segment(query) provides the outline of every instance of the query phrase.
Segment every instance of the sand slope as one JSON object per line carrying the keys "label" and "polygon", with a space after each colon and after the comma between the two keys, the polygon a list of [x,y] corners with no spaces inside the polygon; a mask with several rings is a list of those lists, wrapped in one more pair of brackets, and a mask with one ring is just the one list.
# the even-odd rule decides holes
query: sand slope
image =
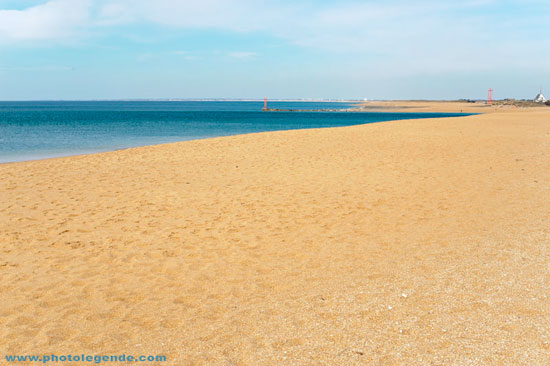
{"label": "sand slope", "polygon": [[155,146],[92,155],[0,165],[0,356],[13,353],[166,354],[171,365],[550,365],[550,111],[515,113],[497,113],[461,118],[401,121],[342,128],[266,133]]}

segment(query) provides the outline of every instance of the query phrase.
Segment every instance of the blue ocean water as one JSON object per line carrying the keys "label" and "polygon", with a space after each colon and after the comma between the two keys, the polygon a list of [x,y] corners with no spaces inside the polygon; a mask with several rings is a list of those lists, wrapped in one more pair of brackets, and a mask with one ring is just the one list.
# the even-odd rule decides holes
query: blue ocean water
{"label": "blue ocean water", "polygon": [[[345,126],[393,120],[455,116],[467,114],[367,112],[262,112],[263,102],[195,101],[100,101],[79,102],[54,101],[48,102],[0,102],[0,162],[12,162],[107,151],[140,146],[188,140],[266,131]],[[323,102],[270,102],[268,107],[283,109],[343,109],[352,106],[345,103]]]}

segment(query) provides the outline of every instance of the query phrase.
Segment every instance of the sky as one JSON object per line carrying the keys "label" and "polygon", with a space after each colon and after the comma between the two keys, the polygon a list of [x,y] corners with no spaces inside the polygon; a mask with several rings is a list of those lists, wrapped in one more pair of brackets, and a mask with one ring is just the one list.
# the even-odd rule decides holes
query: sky
{"label": "sky", "polygon": [[540,87],[546,86],[550,95],[550,0],[512,0],[412,1],[282,0],[278,1],[236,0],[0,0],[0,100],[196,98],[232,98],[433,99],[486,98],[488,88],[494,88],[494,98],[534,98]]}

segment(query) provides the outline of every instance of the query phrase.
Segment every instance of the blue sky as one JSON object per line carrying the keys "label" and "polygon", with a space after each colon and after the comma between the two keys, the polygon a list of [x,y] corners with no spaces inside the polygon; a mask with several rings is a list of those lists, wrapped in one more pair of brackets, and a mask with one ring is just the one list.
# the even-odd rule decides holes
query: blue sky
{"label": "blue sky", "polygon": [[550,95],[550,2],[546,0],[382,1],[304,1],[200,0],[0,0],[0,100],[56,99],[185,98],[322,98],[433,99],[484,98],[490,86],[494,89],[496,98],[533,98],[541,86],[547,86]]}

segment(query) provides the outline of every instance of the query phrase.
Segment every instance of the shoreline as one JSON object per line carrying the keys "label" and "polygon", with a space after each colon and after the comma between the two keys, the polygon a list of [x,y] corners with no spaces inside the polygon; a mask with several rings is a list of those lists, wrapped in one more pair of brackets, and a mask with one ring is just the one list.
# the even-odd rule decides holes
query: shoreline
{"label": "shoreline", "polygon": [[390,101],[374,101],[361,103],[361,106],[376,109],[384,110],[384,108],[391,108],[395,111],[409,112],[413,111],[418,112],[422,112],[465,113],[475,113],[479,114],[496,113],[512,113],[534,111],[541,111],[550,110],[547,106],[543,105],[535,106],[531,105],[519,106],[501,101],[494,101],[493,104],[487,104],[483,101],[474,101],[470,102],[464,101],[435,101],[413,100],[394,100]]}
{"label": "shoreline", "polygon": [[[29,159],[12,161],[0,161],[0,165],[4,164],[21,163],[31,161],[35,161],[62,158],[66,158],[85,155],[98,154],[142,147],[153,146],[190,141],[201,140],[223,137],[235,136],[258,133],[281,131],[285,130],[276,130],[274,131],[269,131],[242,133],[234,135],[208,137],[161,143],[141,145],[121,148],[117,148],[97,151],[69,153],[61,155],[48,156],[44,157],[38,157]],[[302,112],[307,113],[373,113],[412,113],[433,114],[435,115],[440,113],[445,114],[451,114],[455,112],[417,112],[411,111],[405,112],[389,110],[370,110],[351,108],[350,109],[334,110],[316,109],[318,110],[302,110],[298,109],[294,110],[269,109],[263,112],[287,112],[298,113]],[[423,117],[426,118],[452,118],[463,117],[466,115],[475,115],[474,113],[470,114],[464,113],[456,113],[456,116],[430,117]],[[361,125],[373,123],[390,122],[397,122],[402,120],[398,119],[396,120],[381,121],[356,124]],[[315,129],[320,127],[292,129],[290,130],[300,130]],[[322,128],[327,128],[344,127],[342,126],[321,127]]]}

